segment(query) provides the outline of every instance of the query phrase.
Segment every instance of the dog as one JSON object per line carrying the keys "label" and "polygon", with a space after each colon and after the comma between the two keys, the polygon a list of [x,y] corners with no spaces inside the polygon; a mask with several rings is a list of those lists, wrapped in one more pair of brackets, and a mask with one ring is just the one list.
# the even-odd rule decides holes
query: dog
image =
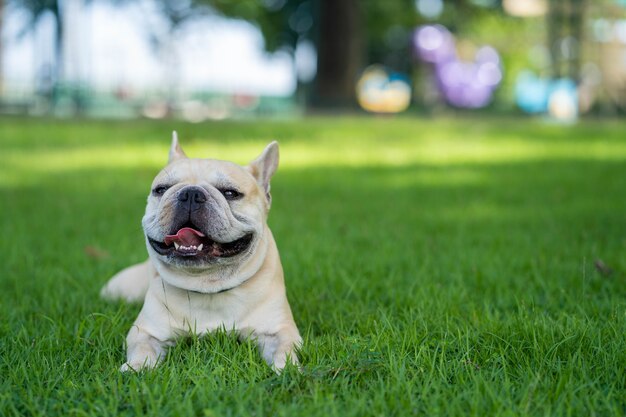
{"label": "dog", "polygon": [[232,162],[210,159],[192,159],[185,155],[174,131],[167,165],[154,179],[142,223],[148,254],[148,261],[127,268],[115,275],[101,290],[102,298],[132,301],[144,300],[143,307],[127,336],[127,358],[120,371],[152,369],[165,358],[168,349],[179,337],[191,334],[205,334],[218,329],[234,330],[241,338],[255,340],[263,359],[278,373],[289,363],[298,364],[296,353],[302,342],[287,299],[281,262],[275,241],[266,221],[271,204],[270,181],[279,164],[279,150],[277,142],[270,143],[258,157],[245,167]]}

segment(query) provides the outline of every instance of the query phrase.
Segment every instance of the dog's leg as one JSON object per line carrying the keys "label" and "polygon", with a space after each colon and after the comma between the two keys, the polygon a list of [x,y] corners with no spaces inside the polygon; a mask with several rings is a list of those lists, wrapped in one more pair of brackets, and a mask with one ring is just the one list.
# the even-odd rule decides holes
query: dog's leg
{"label": "dog's leg", "polygon": [[134,302],[143,301],[149,285],[150,277],[154,275],[153,267],[148,259],[147,261],[129,267],[121,271],[111,278],[105,286],[101,289],[100,293],[101,297],[111,300],[121,299],[130,302]]}
{"label": "dog's leg", "polygon": [[287,363],[291,363],[295,365],[300,365],[296,353],[296,349],[301,346],[302,340],[295,323],[290,323],[283,326],[277,333],[271,334],[260,333],[254,332],[252,336],[256,341],[263,358],[277,373],[280,373]]}
{"label": "dog's leg", "polygon": [[127,362],[122,365],[120,369],[123,372],[131,370],[138,371],[145,369],[150,369],[156,367],[165,357],[169,343],[161,341],[150,335],[143,329],[136,325],[133,325],[127,337]]}

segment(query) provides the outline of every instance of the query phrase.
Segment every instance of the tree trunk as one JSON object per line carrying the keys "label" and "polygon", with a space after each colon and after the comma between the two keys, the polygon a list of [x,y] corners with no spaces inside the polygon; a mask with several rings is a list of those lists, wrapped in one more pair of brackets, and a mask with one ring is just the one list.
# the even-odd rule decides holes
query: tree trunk
{"label": "tree trunk", "polygon": [[574,80],[578,84],[580,81],[580,72],[582,64],[582,49],[584,33],[584,21],[586,5],[584,0],[574,0],[572,3],[572,12],[569,17],[570,19],[569,23],[571,36],[577,41],[574,44],[574,53],[569,64],[568,73],[569,77]]}
{"label": "tree trunk", "polygon": [[[548,34],[547,42],[551,61],[551,67],[550,76],[554,79],[565,77],[569,77],[576,82],[580,82],[581,53],[584,31],[584,21],[586,5],[586,0],[549,0],[549,11],[547,16]],[[573,40],[565,46],[571,49],[566,57],[563,52],[563,44],[564,40],[569,38]]]}
{"label": "tree trunk", "polygon": [[318,108],[350,108],[355,106],[355,86],[359,72],[362,66],[363,56],[362,19],[359,0],[319,0],[319,32],[317,42],[317,73],[312,92],[311,105]]}
{"label": "tree trunk", "polygon": [[3,49],[2,34],[3,30],[4,8],[5,4],[4,0],[0,0],[0,98],[2,97],[4,90],[3,66],[3,55],[4,51]]}
{"label": "tree trunk", "polygon": [[550,58],[550,77],[554,80],[562,77],[561,69],[561,63],[559,47],[558,43],[562,35],[562,26],[560,5],[558,0],[549,0],[549,9],[547,15],[547,46]]}
{"label": "tree trunk", "polygon": [[55,5],[52,9],[56,21],[55,38],[55,53],[54,74],[53,101],[56,101],[60,92],[59,88],[64,79],[64,22],[65,24],[63,12],[60,7],[59,2],[55,2]]}

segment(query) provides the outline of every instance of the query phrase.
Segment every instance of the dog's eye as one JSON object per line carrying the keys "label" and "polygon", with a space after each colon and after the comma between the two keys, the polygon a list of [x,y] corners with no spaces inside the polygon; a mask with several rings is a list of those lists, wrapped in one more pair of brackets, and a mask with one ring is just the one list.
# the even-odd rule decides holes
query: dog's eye
{"label": "dog's eye", "polygon": [[221,192],[227,200],[233,200],[238,199],[242,197],[242,194],[235,190],[231,189],[223,189],[225,190],[220,190]]}
{"label": "dog's eye", "polygon": [[152,190],[152,193],[156,196],[161,196],[166,192],[169,187],[170,186],[163,185],[159,185]]}

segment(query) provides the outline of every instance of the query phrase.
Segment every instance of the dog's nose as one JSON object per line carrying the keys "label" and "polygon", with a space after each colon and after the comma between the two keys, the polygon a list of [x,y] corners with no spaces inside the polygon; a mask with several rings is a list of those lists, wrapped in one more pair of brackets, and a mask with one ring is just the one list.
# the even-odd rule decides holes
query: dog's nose
{"label": "dog's nose", "polygon": [[201,205],[207,201],[206,193],[203,188],[196,186],[189,186],[182,189],[178,192],[177,198],[179,202],[186,206],[191,210],[197,210]]}

